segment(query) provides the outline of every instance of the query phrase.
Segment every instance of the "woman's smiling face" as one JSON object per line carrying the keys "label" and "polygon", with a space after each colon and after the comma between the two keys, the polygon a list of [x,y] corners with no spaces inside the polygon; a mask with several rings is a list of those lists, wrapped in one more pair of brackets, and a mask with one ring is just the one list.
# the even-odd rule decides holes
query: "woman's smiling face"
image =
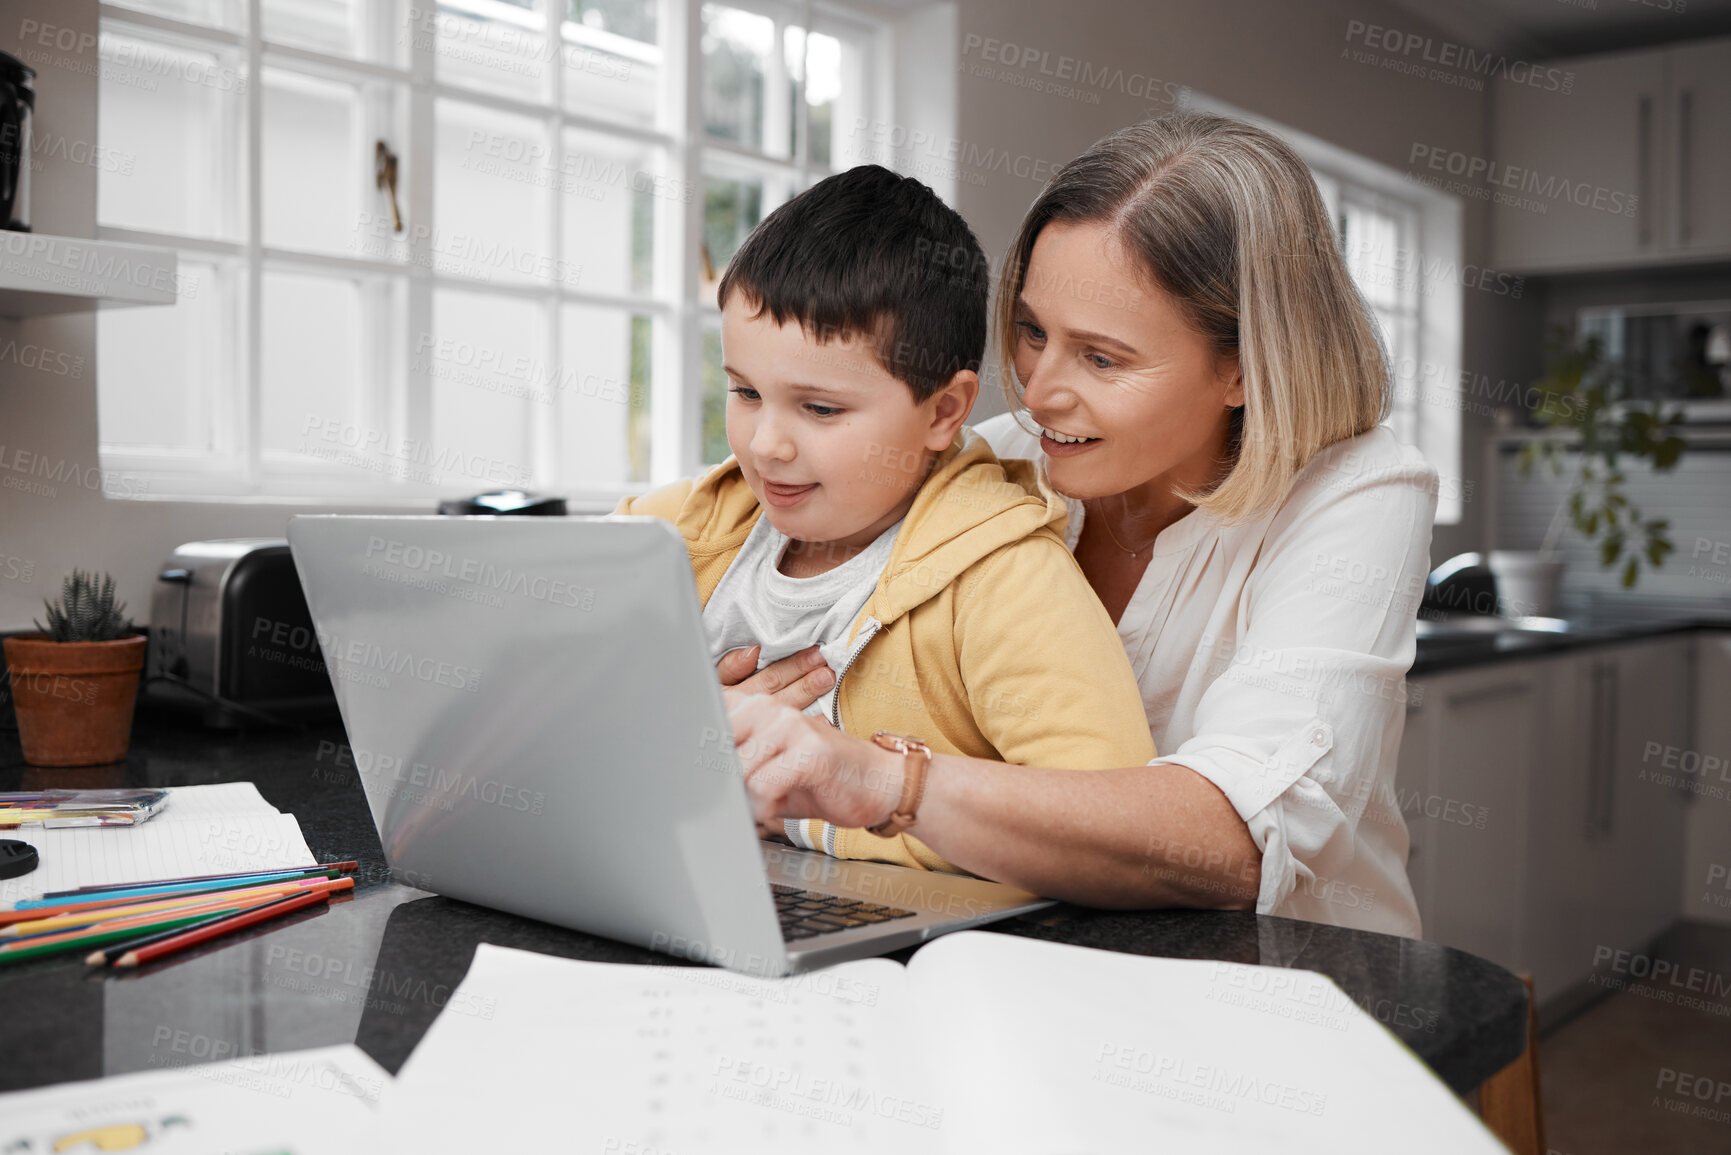
{"label": "woman's smiling face", "polygon": [[1244,392],[1235,361],[1220,359],[1206,339],[1189,327],[1168,294],[1152,284],[1103,223],[1054,222],[1042,228],[1031,253],[1016,312],[1015,368],[1031,418],[1042,427],[1041,442],[1053,486],[1068,497],[1085,499],[1119,494],[1146,485],[1204,487],[1217,479],[1230,430],[1229,409],[1243,404]]}

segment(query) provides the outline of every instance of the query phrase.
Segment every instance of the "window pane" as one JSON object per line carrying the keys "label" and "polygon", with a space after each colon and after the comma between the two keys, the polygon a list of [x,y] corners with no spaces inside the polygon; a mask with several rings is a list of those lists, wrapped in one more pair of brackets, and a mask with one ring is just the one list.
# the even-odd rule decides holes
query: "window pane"
{"label": "window pane", "polygon": [[566,19],[592,29],[652,45],[657,44],[657,5],[654,0],[566,0]]}
{"label": "window pane", "polygon": [[181,20],[235,30],[244,28],[247,4],[245,0],[107,0],[116,6]]}
{"label": "window pane", "polygon": [[570,285],[580,274],[548,251],[545,189],[559,177],[542,123],[451,100],[438,101],[435,171],[436,226],[428,239],[436,272],[482,281],[528,282],[556,280]]}
{"label": "window pane", "polygon": [[402,50],[407,40],[406,35],[398,38],[402,43],[369,45],[366,28],[371,17],[367,0],[262,0],[263,35],[269,41],[341,56],[363,57],[383,63],[397,63],[406,57]]}
{"label": "window pane", "polygon": [[665,174],[667,163],[661,149],[626,139],[572,131],[565,134],[565,154],[560,164],[565,265],[586,291],[618,294],[651,292],[652,285],[653,233],[653,206],[658,193],[665,196],[677,190]]}
{"label": "window pane", "polygon": [[707,301],[713,300],[714,289],[732,256],[766,213],[764,183],[761,178],[730,174],[725,168],[713,167],[705,175],[705,193],[703,234],[704,258],[700,263],[700,276],[703,282],[702,298]]}
{"label": "window pane", "polygon": [[[261,448],[268,453],[303,453],[310,447],[309,429],[355,429],[360,444],[378,444],[384,436],[380,430],[370,440],[361,426],[361,328],[363,316],[360,286],[354,280],[266,269],[262,277],[261,339]],[[344,436],[339,443],[357,439]]]}
{"label": "window pane", "polygon": [[344,252],[353,242],[362,186],[358,92],[354,86],[269,68],[263,70],[262,115],[262,236],[266,246]]}
{"label": "window pane", "polygon": [[437,79],[442,82],[535,101],[548,91],[547,69],[557,53],[543,32],[541,19],[525,4],[519,5],[497,0],[464,0],[461,4],[441,3],[434,13],[417,8],[418,18],[411,23],[414,36],[431,39]]}
{"label": "window pane", "polygon": [[807,39],[805,96],[809,120],[808,160],[841,170],[861,161],[859,154],[863,141],[850,136],[853,126],[866,116],[867,43],[863,37],[836,37],[814,30]]}
{"label": "window pane", "polygon": [[530,436],[531,419],[546,420],[546,411],[533,401],[534,367],[547,364],[539,304],[481,293],[441,290],[434,293],[434,335],[424,355],[431,372],[432,436],[425,463],[436,482],[461,495],[504,486],[529,484],[533,476]]}
{"label": "window pane", "polygon": [[172,447],[202,456],[217,450],[217,415],[228,408],[230,391],[240,378],[240,278],[237,266],[210,262],[182,253],[178,271],[184,288],[173,305],[101,310],[97,315],[96,349],[100,439],[104,447]]}
{"label": "window pane", "polygon": [[1369,303],[1378,308],[1393,308],[1401,301],[1407,258],[1398,251],[1399,233],[1398,222],[1391,216],[1348,202],[1342,208],[1343,248],[1351,274]]}
{"label": "window pane", "polygon": [[630,39],[594,31],[583,25],[568,23],[563,26],[564,43],[561,56],[564,107],[568,111],[582,115],[648,127],[656,124],[661,71],[661,50]]}
{"label": "window pane", "polygon": [[702,104],[705,130],[710,136],[755,148],[766,148],[764,131],[766,91],[775,44],[775,24],[769,17],[715,4],[704,4],[702,11]]}
{"label": "window pane", "polygon": [[564,352],[557,377],[560,429],[561,484],[568,487],[603,487],[648,480],[650,444],[650,355],[653,324],[649,318],[609,309],[567,305],[561,313],[561,342]]}
{"label": "window pane", "polygon": [[238,241],[244,234],[244,137],[246,80],[234,54],[185,45],[155,34],[123,32],[109,26],[101,32],[100,134],[106,155],[119,158],[116,164],[102,166],[98,176],[98,216],[101,224]]}
{"label": "window pane", "polygon": [[723,353],[720,329],[706,326],[702,336],[702,372],[703,394],[702,435],[702,463],[706,465],[718,464],[732,453],[726,437],[725,408],[728,395],[728,383],[723,368]]}

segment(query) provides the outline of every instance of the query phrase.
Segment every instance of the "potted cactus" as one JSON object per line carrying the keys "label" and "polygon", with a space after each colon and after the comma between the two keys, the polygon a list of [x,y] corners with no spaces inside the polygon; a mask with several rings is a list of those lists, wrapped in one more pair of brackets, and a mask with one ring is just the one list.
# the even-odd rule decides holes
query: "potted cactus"
{"label": "potted cactus", "polygon": [[124,615],[124,604],[115,604],[113,577],[75,570],[64,581],[59,603],[45,602],[49,624],[36,623],[40,633],[5,638],[4,651],[25,761],[47,766],[83,766],[120,761],[127,752],[137,688],[147,640]]}

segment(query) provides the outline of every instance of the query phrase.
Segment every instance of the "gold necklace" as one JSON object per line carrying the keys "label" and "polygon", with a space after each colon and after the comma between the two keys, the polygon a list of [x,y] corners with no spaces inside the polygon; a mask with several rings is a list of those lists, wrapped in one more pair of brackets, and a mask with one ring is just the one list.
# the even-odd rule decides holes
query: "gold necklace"
{"label": "gold necklace", "polygon": [[[1102,515],[1099,520],[1113,543],[1133,560],[1137,558],[1140,550],[1130,550],[1119,541],[1113,532],[1108,518]],[[1142,549],[1146,549],[1152,545],[1152,541],[1146,544]]]}

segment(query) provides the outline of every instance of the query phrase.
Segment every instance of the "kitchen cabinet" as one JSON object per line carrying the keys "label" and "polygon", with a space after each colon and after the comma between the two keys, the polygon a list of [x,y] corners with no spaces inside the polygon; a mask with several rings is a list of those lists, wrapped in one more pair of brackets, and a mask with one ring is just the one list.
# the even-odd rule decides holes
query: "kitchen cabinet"
{"label": "kitchen cabinet", "polygon": [[1395,788],[1397,800],[1407,826],[1409,838],[1407,873],[1425,934],[1428,938],[1433,925],[1431,891],[1434,884],[1435,820],[1424,813],[1422,807],[1409,805],[1409,799],[1424,797],[1430,790],[1435,709],[1425,710],[1423,695],[1430,687],[1415,680],[1410,682],[1402,740],[1397,759]]}
{"label": "kitchen cabinet", "polygon": [[1679,891],[1684,917],[1731,926],[1731,708],[1731,632],[1702,632],[1695,639],[1694,723],[1690,750],[1680,753],[1668,771],[1680,773],[1691,796],[1685,811],[1685,859]]}
{"label": "kitchen cabinet", "polygon": [[1541,999],[1567,991],[1589,978],[1598,949],[1638,949],[1679,916],[1675,885],[1682,868],[1684,796],[1660,769],[1664,751],[1688,746],[1691,649],[1687,638],[1608,648],[1556,659],[1537,724],[1547,754],[1536,762],[1529,798],[1534,811],[1527,865],[1528,937],[1522,965],[1532,972]]}
{"label": "kitchen cabinet", "polygon": [[1415,682],[1422,691],[1403,738],[1397,782],[1405,777],[1408,760],[1424,769],[1400,793],[1401,807],[1425,868],[1420,908],[1425,937],[1507,965],[1521,956],[1522,891],[1527,828],[1527,783],[1537,749],[1532,718],[1540,688],[1540,662],[1510,662],[1478,667]]}
{"label": "kitchen cabinet", "polygon": [[1656,773],[1666,750],[1689,747],[1692,639],[1685,637],[1610,646],[1523,661],[1502,661],[1414,680],[1408,694],[1422,703],[1408,718],[1396,781],[1417,852],[1410,870],[1428,938],[1533,974],[1540,1002],[1568,993],[1590,977],[1597,950],[1638,950],[1678,917],[1686,801],[1674,778]]}
{"label": "kitchen cabinet", "polygon": [[1614,268],[1731,257],[1731,206],[1724,194],[1731,162],[1731,38],[1676,48],[1652,49],[1547,62],[1546,67],[1573,76],[1569,93],[1500,79],[1492,87],[1492,152],[1471,184],[1490,199],[1492,263],[1499,271],[1521,273]]}
{"label": "kitchen cabinet", "polygon": [[1666,52],[1670,67],[1670,153],[1674,157],[1675,193],[1671,200],[1672,244],[1679,252],[1718,255],[1731,254],[1731,40],[1719,40],[1673,48]]}

